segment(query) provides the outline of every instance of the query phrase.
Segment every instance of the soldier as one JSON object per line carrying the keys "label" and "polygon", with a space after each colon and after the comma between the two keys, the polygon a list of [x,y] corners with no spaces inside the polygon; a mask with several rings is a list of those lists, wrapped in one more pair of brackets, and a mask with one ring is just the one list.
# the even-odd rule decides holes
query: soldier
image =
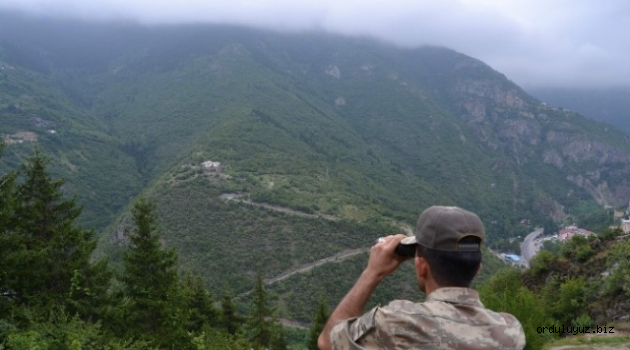
{"label": "soldier", "polygon": [[[424,211],[419,218],[415,236],[393,235],[381,239],[372,248],[367,266],[353,287],[334,310],[318,340],[320,350],[389,349],[476,349],[524,349],[525,337],[521,324],[512,315],[491,311],[483,306],[476,291],[469,288],[472,281],[481,268],[481,247],[485,234],[484,226],[476,214],[457,207],[433,206]],[[412,248],[415,252],[414,263],[419,289],[426,294],[426,301],[419,303],[397,299],[382,307],[376,307],[361,316],[368,299],[381,280],[397,269],[406,258],[397,253],[402,248]]]}

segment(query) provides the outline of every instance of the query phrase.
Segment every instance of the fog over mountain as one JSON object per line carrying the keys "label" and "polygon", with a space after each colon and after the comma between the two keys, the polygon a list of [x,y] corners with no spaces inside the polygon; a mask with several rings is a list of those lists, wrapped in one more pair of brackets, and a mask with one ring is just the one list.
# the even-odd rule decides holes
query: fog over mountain
{"label": "fog over mountain", "polygon": [[630,135],[630,126],[628,122],[630,107],[630,87],[625,87],[581,89],[580,88],[543,87],[539,88],[529,89],[529,93],[542,101],[551,105],[570,109],[589,118],[609,123],[617,127],[626,133]]}
{"label": "fog over mountain", "polygon": [[630,49],[630,42],[624,36],[630,29],[630,2],[619,0],[601,2],[557,0],[552,1],[442,0],[410,1],[406,0],[378,1],[333,0],[302,1],[274,0],[256,1],[236,0],[228,2],[192,0],[171,1],[125,0],[0,0],[0,10],[16,10],[40,16],[56,16],[94,21],[124,20],[139,21],[146,24],[205,23],[225,23],[292,31],[319,30],[350,35],[371,36],[403,46],[435,45],[448,47],[482,60],[503,73],[516,83],[527,88],[544,86],[593,87],[626,86],[630,84],[630,67],[623,61]]}

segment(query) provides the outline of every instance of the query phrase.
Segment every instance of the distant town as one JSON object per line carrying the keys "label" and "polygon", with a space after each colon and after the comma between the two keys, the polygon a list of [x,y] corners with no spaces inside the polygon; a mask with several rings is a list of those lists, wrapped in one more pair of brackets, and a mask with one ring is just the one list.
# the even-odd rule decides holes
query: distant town
{"label": "distant town", "polygon": [[[532,232],[526,237],[521,245],[521,255],[509,252],[505,253],[496,253],[496,255],[506,262],[516,266],[528,267],[531,259],[542,249],[545,242],[552,242],[563,243],[570,240],[576,236],[590,237],[597,234],[593,232],[579,227],[575,224],[573,224],[562,228],[555,234],[543,236],[544,233],[542,229],[538,229]],[[630,234],[630,219],[627,212],[615,212],[615,218],[620,224],[609,227],[612,229],[621,229],[626,234]],[[525,219],[520,223],[529,225],[529,220]]]}

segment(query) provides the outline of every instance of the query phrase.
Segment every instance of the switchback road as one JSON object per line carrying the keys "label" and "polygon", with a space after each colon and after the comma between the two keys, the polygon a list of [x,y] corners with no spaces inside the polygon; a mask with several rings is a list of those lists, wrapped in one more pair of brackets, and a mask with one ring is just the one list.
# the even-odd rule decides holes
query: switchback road
{"label": "switchback road", "polygon": [[521,253],[522,263],[528,268],[531,260],[536,253],[536,250],[534,242],[535,239],[545,231],[541,228],[532,232],[526,236],[521,246]]}

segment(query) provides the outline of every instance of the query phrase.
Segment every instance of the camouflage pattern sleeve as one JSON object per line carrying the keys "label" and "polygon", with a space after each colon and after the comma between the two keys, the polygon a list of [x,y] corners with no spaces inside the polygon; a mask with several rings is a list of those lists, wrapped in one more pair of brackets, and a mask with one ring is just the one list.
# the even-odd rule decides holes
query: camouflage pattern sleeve
{"label": "camouflage pattern sleeve", "polygon": [[331,341],[333,350],[349,350],[374,348],[372,347],[365,347],[365,342],[372,343],[371,338],[373,338],[375,330],[375,315],[379,307],[375,307],[360,317],[341,321],[336,324],[331,331]]}

